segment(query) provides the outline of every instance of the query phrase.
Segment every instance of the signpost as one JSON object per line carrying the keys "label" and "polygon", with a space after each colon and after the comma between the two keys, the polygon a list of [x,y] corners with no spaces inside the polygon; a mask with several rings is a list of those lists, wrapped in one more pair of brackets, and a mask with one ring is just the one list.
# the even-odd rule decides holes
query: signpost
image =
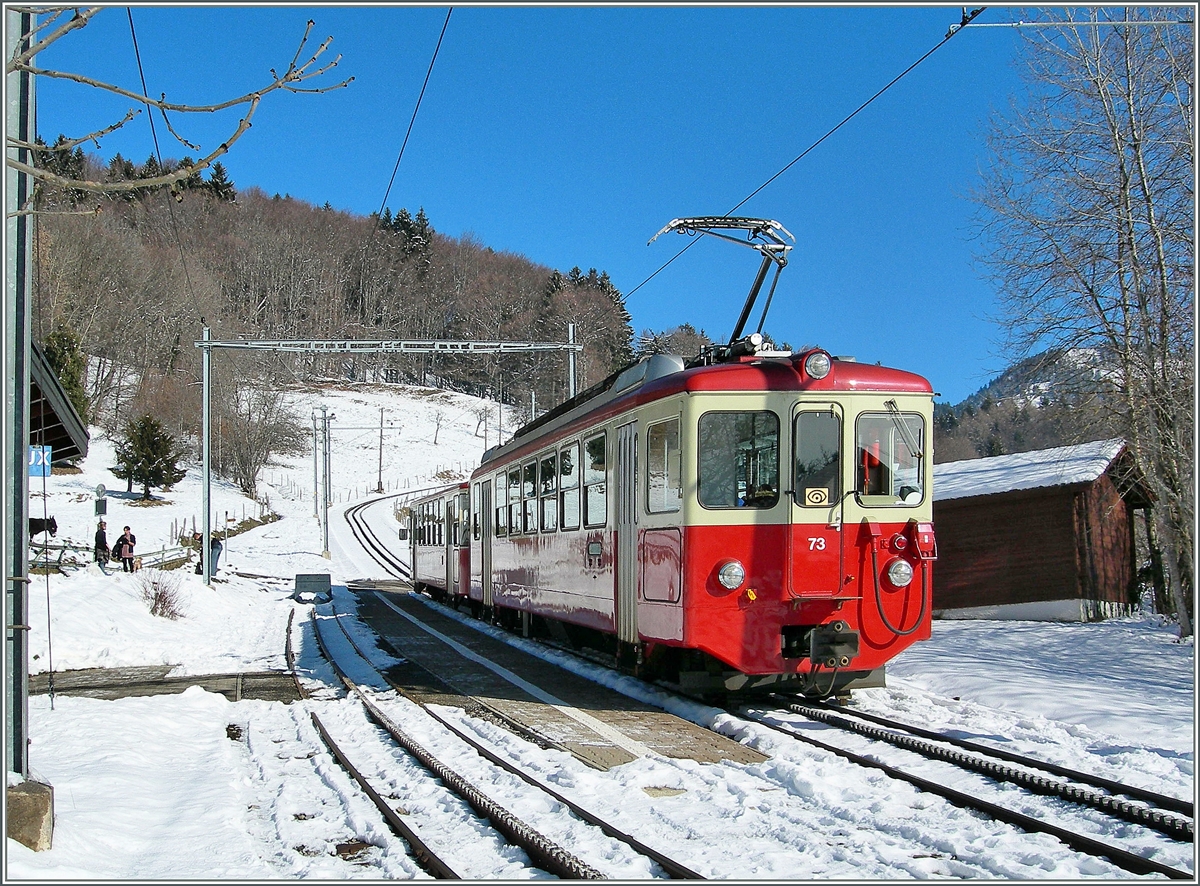
{"label": "signpost", "polygon": [[38,446],[30,445],[29,450],[29,456],[28,461],[30,477],[46,477],[51,476],[51,446]]}

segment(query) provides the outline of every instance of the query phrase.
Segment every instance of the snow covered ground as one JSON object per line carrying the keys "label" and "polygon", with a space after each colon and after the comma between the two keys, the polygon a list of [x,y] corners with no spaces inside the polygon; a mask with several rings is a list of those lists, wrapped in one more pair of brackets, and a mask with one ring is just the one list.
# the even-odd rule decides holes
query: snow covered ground
{"label": "snow covered ground", "polygon": [[[44,694],[30,699],[30,775],[55,787],[55,846],[40,854],[7,840],[6,879],[424,878],[375,810],[322,749],[307,712],[314,709],[339,740],[384,780],[419,828],[423,812],[447,809],[443,794],[400,753],[385,746],[355,705],[330,688],[306,706],[242,700],[192,689],[182,694],[108,701]],[[379,482],[379,409],[386,409],[382,477],[388,492],[417,488],[471,467],[484,449],[473,398],[413,389],[344,387],[292,396],[302,422],[322,403],[334,413],[330,560],[321,556],[322,534],[313,512],[311,453],[266,469],[263,490],[281,519],[229,539],[211,588],[189,569],[104,574],[93,564],[64,575],[36,576],[30,590],[31,672],[168,663],[180,674],[282,669],[288,616],[295,611],[294,644],[313,685],[336,682],[313,648],[308,606],[290,600],[294,573],[329,572],[336,586],[356,577],[385,577],[358,548],[339,514]],[[1031,879],[1126,877],[1108,862],[1076,854],[1049,837],[1033,837],[964,813],[951,805],[702,705],[670,699],[655,688],[606,672],[600,679],[751,743],[772,758],[760,765],[701,764],[645,758],[601,774],[557,752],[539,750],[502,730],[443,711],[549,782],[710,877],[768,879],[960,877]],[[1181,797],[1194,795],[1194,650],[1155,616],[1086,625],[971,621],[935,621],[933,639],[906,652],[889,667],[889,688],[859,692],[858,704],[978,738],[1006,737],[1014,749]],[[546,803],[534,804],[412,705],[380,690],[379,703],[412,734],[455,761],[454,767],[612,878],[635,879],[662,874]],[[54,514],[62,540],[92,546],[94,487],[124,488],[109,472],[113,446],[94,430],[90,453],[80,473],[32,481],[31,515]],[[172,545],[171,529],[198,518],[202,496],[196,467],[154,507],[140,507],[132,496],[110,493],[107,520],[110,544],[126,523],[137,533],[139,554]],[[454,856],[468,879],[529,878],[520,858],[496,845],[467,809],[443,836],[460,847]],[[154,578],[179,581],[181,619],[154,618],[143,599],[144,584]],[[217,526],[256,514],[258,506],[224,482],[213,482]],[[389,503],[368,511],[383,537],[396,537]],[[1191,853],[1181,850],[1162,861],[1191,869]],[[354,609],[343,589],[338,609]],[[370,847],[355,855],[355,839]]]}

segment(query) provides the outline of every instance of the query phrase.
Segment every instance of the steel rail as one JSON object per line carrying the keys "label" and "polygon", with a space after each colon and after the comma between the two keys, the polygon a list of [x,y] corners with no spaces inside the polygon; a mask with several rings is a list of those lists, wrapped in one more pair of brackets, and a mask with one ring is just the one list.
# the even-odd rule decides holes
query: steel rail
{"label": "steel rail", "polygon": [[315,712],[309,711],[312,721],[323,741],[338,762],[351,776],[373,802],[383,815],[390,827],[412,847],[414,857],[423,868],[439,879],[463,879],[426,844],[400,817],[349,760],[345,754],[331,737]]}
{"label": "steel rail", "polygon": [[406,580],[411,578],[411,570],[383,544],[360,516],[362,510],[385,499],[402,493],[399,493],[361,503],[345,510],[343,516],[348,524],[354,537],[368,554],[385,569],[397,577]]}
{"label": "steel rail", "polygon": [[[310,716],[321,738],[335,758],[347,771],[377,807],[393,831],[408,843],[418,864],[432,875],[442,879],[463,879],[451,868],[406,824],[351,763],[342,750],[336,744],[315,713],[310,711]],[[285,658],[301,699],[309,699],[309,694],[300,681],[296,668],[292,636],[295,608],[289,614],[285,651]]]}
{"label": "steel rail", "polygon": [[605,879],[600,872],[525,823],[438,759],[390,720],[344,672],[330,653],[322,638],[314,607],[312,618],[319,645],[340,679],[366,709],[370,717],[416,760],[480,815],[489,820],[494,828],[514,845],[524,849],[535,865],[552,874],[569,879]]}
{"label": "steel rail", "polygon": [[[628,845],[636,851],[658,863],[672,879],[707,879],[701,875],[640,841],[606,821],[498,755],[485,745],[439,714],[427,705],[410,695],[386,674],[380,672],[386,682],[473,748],[487,760],[554,798],[582,819],[598,828],[608,836]],[[369,661],[356,642],[345,629],[340,618],[336,620],[346,638],[364,660]],[[485,708],[493,710],[485,704]]]}
{"label": "steel rail", "polygon": [[922,790],[942,797],[954,805],[983,812],[995,819],[1031,833],[1038,832],[1054,836],[1071,849],[1085,854],[1107,859],[1120,868],[1135,874],[1160,874],[1171,879],[1194,880],[1195,874],[1174,868],[1092,838],[1068,830],[958,790],[906,772],[890,765],[846,750],[786,727],[769,722],[756,715],[745,715],[754,722],[820,748],[862,766],[877,769],[896,779],[907,782]]}
{"label": "steel rail", "polygon": [[[862,711],[834,707],[826,703],[805,700],[798,702],[789,698],[789,707],[793,704],[838,715],[854,717],[894,729],[902,729],[916,735],[1046,772],[1106,790],[1114,794],[1122,794],[1189,817],[1194,817],[1194,805],[1191,801],[1173,797],[1019,754],[964,739],[960,739],[932,730]],[[1190,826],[1187,839],[1192,839]],[[796,712],[808,715],[805,709]],[[787,697],[773,694],[780,699]]]}

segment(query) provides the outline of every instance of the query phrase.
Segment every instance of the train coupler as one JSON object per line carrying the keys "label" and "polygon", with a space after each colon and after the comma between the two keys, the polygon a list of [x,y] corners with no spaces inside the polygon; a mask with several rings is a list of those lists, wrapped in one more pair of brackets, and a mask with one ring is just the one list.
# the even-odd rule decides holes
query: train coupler
{"label": "train coupler", "polygon": [[814,627],[809,636],[809,657],[814,667],[824,667],[828,669],[840,669],[848,667],[859,652],[859,633],[849,628],[846,622],[838,620],[827,624]]}

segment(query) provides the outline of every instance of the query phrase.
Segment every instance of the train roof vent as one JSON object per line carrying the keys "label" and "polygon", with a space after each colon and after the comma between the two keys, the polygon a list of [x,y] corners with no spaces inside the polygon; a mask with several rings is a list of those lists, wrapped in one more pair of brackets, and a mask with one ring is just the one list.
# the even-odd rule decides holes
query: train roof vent
{"label": "train roof vent", "polygon": [[685,366],[684,358],[678,355],[668,354],[654,354],[621,372],[610,389],[611,393],[616,394],[634,387],[683,370]]}

